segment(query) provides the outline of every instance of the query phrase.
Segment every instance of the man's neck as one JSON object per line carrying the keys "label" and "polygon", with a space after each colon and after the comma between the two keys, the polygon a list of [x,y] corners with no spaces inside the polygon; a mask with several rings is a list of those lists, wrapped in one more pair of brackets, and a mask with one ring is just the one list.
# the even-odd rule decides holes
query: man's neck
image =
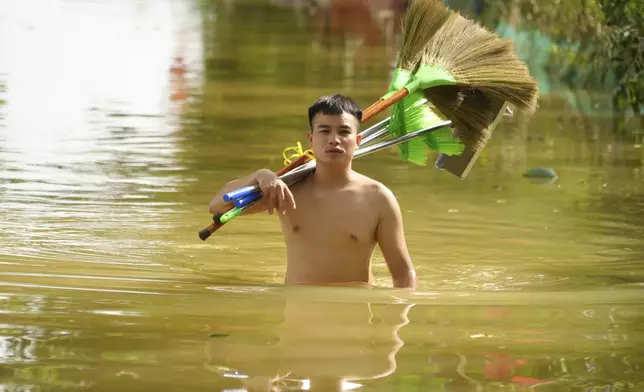
{"label": "man's neck", "polygon": [[326,188],[336,188],[345,186],[351,181],[352,175],[352,169],[351,165],[343,167],[338,166],[318,165],[316,167],[314,178],[314,182],[319,185]]}

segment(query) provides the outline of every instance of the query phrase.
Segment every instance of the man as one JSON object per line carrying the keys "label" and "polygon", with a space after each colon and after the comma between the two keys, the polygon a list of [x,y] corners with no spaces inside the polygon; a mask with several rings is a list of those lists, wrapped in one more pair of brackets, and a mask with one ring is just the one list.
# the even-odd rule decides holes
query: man
{"label": "man", "polygon": [[352,158],[361,140],[358,134],[362,117],[362,111],[352,99],[337,94],[332,96],[322,97],[309,108],[309,118],[310,130],[308,140],[316,160],[316,169],[313,174],[289,188],[271,170],[261,169],[249,175],[226,184],[212,200],[209,207],[210,213],[215,214],[225,206],[223,194],[251,184],[258,184],[264,197],[244,214],[268,211],[271,215],[275,210],[279,216],[287,250],[287,269],[285,279],[285,284],[372,284],[371,256],[376,245],[380,247],[396,288],[416,288],[417,280],[404,237],[402,214],[396,199],[390,190],[380,183],[352,170]]}

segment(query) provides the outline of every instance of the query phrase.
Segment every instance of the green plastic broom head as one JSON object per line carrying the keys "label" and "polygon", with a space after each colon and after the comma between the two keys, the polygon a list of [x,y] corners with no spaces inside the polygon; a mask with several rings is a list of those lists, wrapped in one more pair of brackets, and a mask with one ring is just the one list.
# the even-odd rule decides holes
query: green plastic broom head
{"label": "green plastic broom head", "polygon": [[445,69],[435,65],[431,65],[421,64],[414,73],[401,68],[395,68],[389,88],[389,92],[380,98],[385,99],[404,88],[408,90],[410,95],[416,92],[421,92],[426,89],[439,86],[456,85],[456,79]]}
{"label": "green plastic broom head", "polygon": [[[423,129],[445,121],[445,117],[428,102],[421,90],[410,94],[401,100],[392,105],[391,120],[388,131],[394,138]],[[466,146],[455,136],[450,128],[442,128],[419,138],[412,139],[407,142],[399,144],[400,158],[421,166],[426,166],[430,149],[449,156],[462,154]],[[411,75],[407,72],[396,71],[388,91],[396,91],[409,82]]]}

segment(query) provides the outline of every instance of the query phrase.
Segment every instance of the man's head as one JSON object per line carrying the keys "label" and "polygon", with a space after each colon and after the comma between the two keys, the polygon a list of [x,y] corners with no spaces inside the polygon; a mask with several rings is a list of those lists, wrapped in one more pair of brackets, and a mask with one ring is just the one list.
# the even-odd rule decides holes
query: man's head
{"label": "man's head", "polygon": [[358,134],[362,117],[362,112],[356,102],[349,98],[338,94],[321,97],[309,108],[309,117],[310,131],[308,135],[309,142],[317,161],[323,163],[337,162],[343,164],[348,164],[351,160],[355,151],[360,143],[361,138]]}

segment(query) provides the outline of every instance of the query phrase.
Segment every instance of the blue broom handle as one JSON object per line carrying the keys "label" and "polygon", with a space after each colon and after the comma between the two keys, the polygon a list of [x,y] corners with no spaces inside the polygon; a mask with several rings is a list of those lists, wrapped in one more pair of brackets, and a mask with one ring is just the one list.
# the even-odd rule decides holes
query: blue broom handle
{"label": "blue broom handle", "polygon": [[240,208],[241,208],[249,204],[262,197],[262,192],[253,192],[246,196],[239,198],[237,198],[234,202],[235,207]]}
{"label": "blue broom handle", "polygon": [[235,200],[238,199],[248,196],[257,191],[258,187],[255,185],[250,185],[224,194],[223,199],[227,203]]}

